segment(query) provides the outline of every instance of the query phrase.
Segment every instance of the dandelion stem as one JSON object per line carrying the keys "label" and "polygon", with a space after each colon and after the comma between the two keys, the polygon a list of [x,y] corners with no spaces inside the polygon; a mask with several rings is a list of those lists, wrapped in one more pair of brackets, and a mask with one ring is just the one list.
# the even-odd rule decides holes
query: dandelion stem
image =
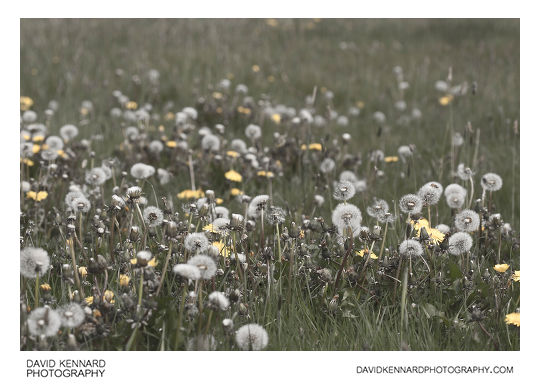
{"label": "dandelion stem", "polygon": [[38,271],[36,275],[35,290],[35,308],[38,308],[39,306],[39,289],[40,275]]}
{"label": "dandelion stem", "polygon": [[173,240],[169,241],[169,247],[168,251],[163,268],[162,272],[159,286],[156,292],[155,296],[158,297],[164,282],[167,270],[168,264],[169,263],[172,252],[172,241]]}

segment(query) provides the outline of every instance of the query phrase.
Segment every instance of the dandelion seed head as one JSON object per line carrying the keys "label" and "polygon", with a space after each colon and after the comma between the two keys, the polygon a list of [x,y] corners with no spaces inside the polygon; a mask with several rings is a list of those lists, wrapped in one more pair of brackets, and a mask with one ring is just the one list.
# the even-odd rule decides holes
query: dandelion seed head
{"label": "dandelion seed head", "polygon": [[142,163],[136,163],[131,167],[130,172],[131,176],[139,180],[146,179],[150,177],[155,174],[155,169],[153,166]]}
{"label": "dandelion seed head", "polygon": [[453,209],[459,209],[464,205],[465,201],[465,195],[458,193],[453,193],[446,196],[446,200],[449,207]]}
{"label": "dandelion seed head", "polygon": [[202,138],[201,142],[201,146],[204,150],[217,152],[219,150],[220,146],[220,140],[218,136],[211,134],[207,134]]}
{"label": "dandelion seed head", "polygon": [[275,206],[271,206],[266,217],[267,221],[272,225],[280,224],[284,222],[286,217],[286,213],[284,209],[280,207]]}
{"label": "dandelion seed head", "polygon": [[269,196],[267,195],[258,195],[253,198],[250,203],[248,207],[248,216],[252,218],[256,218],[260,217],[262,211],[266,209],[269,198]]}
{"label": "dandelion seed head", "polygon": [[239,139],[233,139],[231,142],[231,149],[241,154],[244,154],[247,150],[247,146],[245,142],[243,140]]}
{"label": "dandelion seed head", "polygon": [[484,190],[491,191],[497,191],[501,189],[503,184],[503,182],[502,178],[498,175],[494,173],[487,173],[482,176],[481,181],[481,185]]}
{"label": "dandelion seed head", "polygon": [[205,280],[211,279],[215,275],[217,271],[217,267],[213,259],[206,255],[198,255],[189,259],[187,263],[190,265],[193,265],[199,268],[201,274],[201,278]]}
{"label": "dandelion seed head", "polygon": [[450,231],[450,227],[448,225],[444,224],[440,224],[436,226],[436,229],[440,231],[440,232],[444,234],[448,234]]}
{"label": "dandelion seed head", "polygon": [[161,153],[164,147],[163,143],[161,141],[157,140],[154,140],[150,142],[148,146],[148,150],[152,153],[157,155],[157,154]]}
{"label": "dandelion seed head", "polygon": [[256,351],[264,349],[267,345],[269,340],[268,335],[265,329],[261,326],[257,324],[253,323],[252,324],[248,324],[241,327],[237,330],[235,337],[236,342],[239,348],[245,351]]}
{"label": "dandelion seed head", "polygon": [[215,291],[208,296],[209,303],[212,308],[217,309],[224,311],[228,309],[230,305],[230,302],[226,295],[223,292]]}
{"label": "dandelion seed head", "polygon": [[367,207],[367,211],[368,215],[374,218],[376,218],[383,214],[387,212],[389,208],[387,202],[381,199],[375,199],[373,203]]}
{"label": "dandelion seed head", "polygon": [[457,174],[460,179],[466,181],[470,180],[470,179],[474,174],[474,172],[468,167],[467,167],[462,163],[460,163],[457,168]]}
{"label": "dandelion seed head", "polygon": [[82,307],[78,304],[73,302],[65,305],[56,310],[59,315],[61,320],[62,326],[70,328],[75,328],[79,326],[84,322],[85,318],[85,313]]}
{"label": "dandelion seed head", "polygon": [[405,257],[417,257],[422,255],[423,254],[423,250],[422,246],[419,241],[412,239],[407,239],[409,240],[405,240],[400,244],[399,249],[399,254]]}
{"label": "dandelion seed head", "polygon": [[47,306],[34,309],[30,314],[27,320],[28,329],[31,334],[38,336],[42,336],[51,337],[56,335],[61,325],[61,319],[59,314]]}
{"label": "dandelion seed head", "polygon": [[83,196],[78,196],[80,197],[75,197],[71,202],[70,206],[73,211],[78,212],[86,213],[90,210],[91,206],[90,202],[87,198]]}
{"label": "dandelion seed head", "polygon": [[473,242],[472,237],[468,233],[462,232],[458,232],[452,235],[451,235],[448,241],[449,248],[448,249],[449,253],[453,255],[459,255],[463,254],[467,252],[471,249]]}
{"label": "dandelion seed head", "polygon": [[229,209],[228,209],[225,207],[221,206],[217,206],[216,208],[215,206],[215,213],[217,218],[223,218],[228,219],[229,217]]}
{"label": "dandelion seed head", "polygon": [[420,213],[422,209],[423,203],[422,199],[418,196],[413,194],[407,194],[402,197],[399,202],[399,206],[402,212],[409,214],[416,214]]}
{"label": "dandelion seed head", "polygon": [[128,139],[132,141],[136,140],[137,139],[139,135],[139,131],[136,127],[132,126],[130,126],[126,128],[125,134]]}
{"label": "dandelion seed head", "polygon": [[441,184],[433,181],[428,183],[421,187],[417,194],[423,201],[424,205],[428,206],[437,204],[443,192],[443,188]]}
{"label": "dandelion seed head", "polygon": [[63,141],[60,137],[56,136],[49,136],[45,141],[45,143],[50,150],[59,151],[57,150],[62,150],[64,146],[64,142]]}
{"label": "dandelion seed head", "polygon": [[143,215],[144,222],[149,226],[147,227],[156,227],[162,224],[164,217],[162,210],[157,207],[153,206],[149,206],[144,208]]}
{"label": "dandelion seed head", "polygon": [[339,178],[340,181],[348,181],[354,184],[355,183],[359,180],[357,178],[355,174],[355,173],[349,170],[345,170],[340,173]]}
{"label": "dandelion seed head", "polygon": [[354,186],[352,182],[346,181],[341,181],[336,184],[333,194],[333,197],[337,200],[341,201],[345,201],[349,200],[355,195],[356,191]]}
{"label": "dandelion seed head", "polygon": [[38,274],[42,276],[48,271],[50,263],[50,259],[47,252],[43,248],[27,247],[20,251],[20,273],[24,276],[31,279],[35,279]]}
{"label": "dandelion seed head", "polygon": [[464,198],[467,194],[467,190],[465,188],[458,184],[450,184],[445,188],[444,193],[447,198],[449,195],[456,194],[462,195]]}
{"label": "dandelion seed head", "polygon": [[61,127],[59,133],[60,131],[60,135],[65,141],[69,141],[73,139],[77,136],[78,136],[79,132],[78,128],[74,125],[70,124],[68,124]]}
{"label": "dandelion seed head", "polygon": [[208,247],[209,243],[208,239],[203,232],[198,232],[194,233],[191,233],[186,236],[184,243],[185,248],[190,252],[195,252],[195,253],[207,251],[206,250]]}
{"label": "dandelion seed head", "polygon": [[335,167],[335,162],[333,159],[329,158],[326,158],[321,162],[320,167],[320,171],[325,174],[327,174],[333,171]]}
{"label": "dandelion seed head", "polygon": [[201,272],[199,268],[197,266],[189,264],[178,264],[173,267],[173,271],[174,273],[179,275],[184,278],[191,280],[197,280],[201,278]]}
{"label": "dandelion seed head", "polygon": [[360,211],[355,205],[346,203],[339,203],[334,209],[332,216],[332,223],[337,227],[340,234],[342,234],[345,229],[349,228],[352,230],[353,236],[357,236],[360,231],[360,225],[362,220],[362,216]]}
{"label": "dandelion seed head", "polygon": [[459,213],[455,217],[455,225],[458,230],[464,232],[472,232],[478,230],[480,223],[480,219],[479,214],[475,212],[467,209]]}
{"label": "dandelion seed head", "polygon": [[260,138],[262,133],[261,128],[257,125],[253,124],[250,124],[246,127],[245,132],[245,136],[251,140],[256,140]]}
{"label": "dandelion seed head", "polygon": [[97,186],[101,185],[105,183],[107,179],[107,176],[105,172],[102,168],[103,167],[96,167],[89,170],[91,171],[86,172],[85,179],[86,182],[91,185]]}

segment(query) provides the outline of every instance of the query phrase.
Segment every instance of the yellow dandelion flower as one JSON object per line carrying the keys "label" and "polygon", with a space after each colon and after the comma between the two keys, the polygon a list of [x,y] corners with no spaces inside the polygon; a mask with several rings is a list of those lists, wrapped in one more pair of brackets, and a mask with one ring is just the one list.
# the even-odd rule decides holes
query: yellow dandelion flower
{"label": "yellow dandelion flower", "polygon": [[364,108],[365,104],[363,101],[357,101],[356,104],[356,106],[360,109]]}
{"label": "yellow dandelion flower", "polygon": [[423,218],[421,218],[417,220],[410,220],[410,224],[413,225],[414,230],[417,231],[421,230],[422,228],[426,228],[426,230],[430,228],[430,225],[427,219]]}
{"label": "yellow dandelion flower", "polygon": [[125,287],[129,286],[130,278],[129,276],[124,274],[120,274],[119,277],[119,285]]}
{"label": "yellow dandelion flower", "polygon": [[279,23],[278,22],[276,19],[267,19],[266,22],[267,25],[271,27],[277,27]]}
{"label": "yellow dandelion flower", "polygon": [[172,140],[166,142],[166,146],[170,148],[176,148],[177,146],[177,145],[176,141]]}
{"label": "yellow dandelion flower", "polygon": [[269,171],[266,171],[262,170],[257,172],[257,175],[260,176],[268,178],[273,178],[274,176],[273,172]]}
{"label": "yellow dandelion flower", "polygon": [[87,274],[87,267],[82,266],[78,268],[78,273],[83,277],[85,277]]}
{"label": "yellow dandelion flower", "polygon": [[133,110],[137,109],[138,105],[135,101],[128,101],[125,105],[126,108],[132,110]]}
{"label": "yellow dandelion flower", "polygon": [[300,148],[303,152],[304,151],[308,149],[307,148],[306,144],[302,144]]}
{"label": "yellow dandelion flower", "polygon": [[260,69],[259,65],[255,64],[252,67],[252,71],[256,73],[260,71]]}
{"label": "yellow dandelion flower", "polygon": [[30,167],[34,165],[34,162],[31,160],[26,158],[22,158],[24,159],[21,159],[21,162],[25,164]]}
{"label": "yellow dandelion flower", "polygon": [[164,132],[165,131],[165,127],[163,125],[159,125],[158,127],[158,131],[160,132]]}
{"label": "yellow dandelion flower", "polygon": [[241,194],[243,194],[243,193],[240,189],[236,188],[232,188],[230,191],[230,194],[233,196],[237,196]]}
{"label": "yellow dandelion flower", "polygon": [[511,277],[512,277],[513,281],[516,282],[520,282],[520,271],[514,271],[514,272]]}
{"label": "yellow dandelion flower", "polygon": [[439,104],[443,106],[447,106],[448,105],[452,102],[453,98],[453,96],[451,95],[446,95],[444,96],[439,98]]}
{"label": "yellow dandelion flower", "polygon": [[64,153],[66,152],[62,150],[58,150],[57,152],[59,156],[65,159],[69,158],[68,157],[66,153]]}
{"label": "yellow dandelion flower", "polygon": [[387,163],[399,162],[397,161],[399,160],[397,156],[388,156],[384,158],[384,161]]}
{"label": "yellow dandelion flower", "polygon": [[496,272],[502,273],[506,272],[506,271],[509,267],[509,265],[507,264],[498,264],[493,267]]}
{"label": "yellow dandelion flower", "polygon": [[361,250],[356,252],[357,255],[363,257],[367,254],[369,253],[371,259],[378,259],[378,258],[375,253],[369,251],[369,249],[363,249]]}
{"label": "yellow dandelion flower", "polygon": [[45,283],[40,285],[41,290],[45,291],[49,291],[51,290],[51,286],[47,283]]}
{"label": "yellow dandelion flower", "polygon": [[50,148],[49,147],[47,144],[42,144],[41,148],[42,150],[46,150]]}
{"label": "yellow dandelion flower", "polygon": [[246,107],[240,106],[238,108],[237,106],[237,111],[242,114],[248,115],[251,114],[251,109]]}
{"label": "yellow dandelion flower", "polygon": [[147,265],[152,267],[156,267],[158,264],[158,262],[155,257],[153,258],[149,261]]}
{"label": "yellow dandelion flower", "polygon": [[94,309],[92,313],[93,313],[93,316],[97,318],[97,317],[101,317],[102,315],[99,309]]}
{"label": "yellow dandelion flower", "polygon": [[438,244],[442,243],[443,239],[444,241],[445,236],[443,233],[438,230],[434,228],[430,228],[426,230],[428,231],[427,232],[430,237],[432,241]]}
{"label": "yellow dandelion flower", "polygon": [[26,195],[26,197],[34,200],[39,202],[47,198],[48,194],[46,191],[41,191],[37,192],[33,191],[28,191]]}
{"label": "yellow dandelion flower", "polygon": [[220,114],[223,113],[223,108],[221,107],[217,107],[216,109],[216,113]]}
{"label": "yellow dandelion flower", "polygon": [[103,300],[108,302],[110,303],[114,303],[114,292],[110,290],[106,290],[103,295]]}
{"label": "yellow dandelion flower", "polygon": [[221,198],[216,198],[215,201],[217,205],[218,203],[218,205],[223,203],[225,201]]}
{"label": "yellow dandelion flower", "polygon": [[274,114],[272,114],[271,116],[272,122],[273,120],[276,124],[280,124],[281,120],[281,115],[276,113]]}
{"label": "yellow dandelion flower", "polygon": [[190,190],[185,190],[177,194],[178,199],[196,199],[204,197],[204,193],[201,189],[197,190],[192,190],[188,189]]}
{"label": "yellow dandelion flower", "polygon": [[230,157],[235,158],[239,157],[241,155],[237,152],[232,150],[230,150],[226,152],[226,155]]}
{"label": "yellow dandelion flower", "polygon": [[226,258],[229,257],[230,253],[230,249],[221,241],[217,241],[212,243],[212,245],[216,247],[219,251],[219,254],[224,257]]}
{"label": "yellow dandelion flower", "polygon": [[32,148],[32,152],[35,154],[39,152],[41,148],[40,145],[36,144],[34,144]]}
{"label": "yellow dandelion flower", "polygon": [[318,143],[312,143],[308,145],[309,150],[322,151],[322,144]]}
{"label": "yellow dandelion flower", "polygon": [[213,98],[216,99],[222,99],[223,95],[221,92],[213,92],[212,95]]}
{"label": "yellow dandelion flower", "polygon": [[237,172],[233,170],[229,170],[229,171],[225,173],[225,178],[228,180],[236,182],[242,182],[242,175]]}
{"label": "yellow dandelion flower", "polygon": [[85,301],[87,305],[92,305],[94,300],[93,296],[88,296],[90,297],[87,297],[86,296]]}
{"label": "yellow dandelion flower", "polygon": [[202,228],[204,230],[202,231],[207,231],[213,233],[218,233],[218,231],[213,227],[212,223],[211,223],[207,225]]}
{"label": "yellow dandelion flower", "polygon": [[137,264],[137,260],[136,258],[132,258],[131,260],[130,258],[130,262],[132,265],[136,265]]}
{"label": "yellow dandelion flower", "polygon": [[514,312],[514,313],[507,314],[505,318],[505,323],[508,324],[514,325],[518,327],[520,327],[520,313],[518,313]]}
{"label": "yellow dandelion flower", "polygon": [[175,118],[175,114],[172,112],[168,112],[165,116],[165,120],[170,121],[170,120],[174,120]]}
{"label": "yellow dandelion flower", "polygon": [[32,99],[29,97],[25,96],[21,96],[20,99],[20,107],[21,111],[26,111],[30,109],[34,103]]}

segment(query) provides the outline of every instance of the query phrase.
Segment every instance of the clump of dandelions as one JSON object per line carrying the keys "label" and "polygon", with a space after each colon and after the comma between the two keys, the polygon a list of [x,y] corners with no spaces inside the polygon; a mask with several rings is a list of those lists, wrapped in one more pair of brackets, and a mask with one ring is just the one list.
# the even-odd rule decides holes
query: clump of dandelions
{"label": "clump of dandelions", "polygon": [[481,181],[481,185],[484,190],[489,191],[497,191],[501,189],[503,184],[502,178],[498,175],[494,173],[487,173],[482,176]]}
{"label": "clump of dandelions", "polygon": [[401,197],[399,202],[399,206],[402,212],[413,215],[414,214],[418,214],[422,211],[423,201],[419,196],[412,194],[408,194]]}
{"label": "clump of dandelions", "polygon": [[207,250],[209,243],[208,239],[203,232],[198,232],[196,233],[191,233],[186,236],[184,243],[185,248],[190,252],[194,253],[203,252]]}
{"label": "clump of dandelions", "polygon": [[458,230],[464,232],[472,232],[478,230],[480,223],[480,219],[479,214],[471,210],[464,210],[455,216],[455,225]]}
{"label": "clump of dandelions", "polygon": [[241,326],[236,333],[235,339],[237,344],[239,348],[245,351],[258,351],[264,349],[267,345],[269,340],[268,335],[265,329],[261,326],[257,324],[254,323]]}
{"label": "clump of dandelions", "polygon": [[85,312],[79,304],[73,302],[65,305],[58,309],[57,311],[60,316],[62,326],[69,328],[75,328],[79,326],[84,322],[85,318]]}
{"label": "clump of dandelions", "polygon": [[59,314],[47,306],[34,309],[30,314],[27,320],[28,329],[31,334],[38,336],[43,336],[50,337],[56,335],[61,325],[61,318]]}
{"label": "clump of dandelions", "polygon": [[228,309],[230,305],[229,299],[226,297],[224,293],[217,291],[215,291],[209,294],[208,298],[209,304],[211,308],[218,309],[224,311]]}
{"label": "clump of dandelions", "polygon": [[433,181],[428,183],[421,187],[417,194],[423,201],[424,205],[429,206],[437,204],[443,192],[443,188],[441,184]]}
{"label": "clump of dandelions", "polygon": [[353,236],[357,236],[360,231],[360,226],[362,219],[361,211],[353,204],[343,203],[339,203],[335,208],[332,214],[332,223],[337,227],[339,235],[343,235],[346,229],[350,229]]}
{"label": "clump of dandelions", "polygon": [[144,209],[143,213],[143,217],[144,221],[148,227],[153,228],[151,227],[156,227],[162,224],[164,217],[162,210],[154,206],[149,206]]}
{"label": "clump of dandelions", "polygon": [[178,275],[184,278],[191,280],[199,280],[201,277],[201,272],[199,268],[197,266],[189,264],[178,264],[173,267],[173,272]]}
{"label": "clump of dandelions", "polygon": [[20,255],[20,273],[27,278],[31,279],[35,279],[38,275],[41,276],[45,274],[48,270],[50,262],[50,260],[47,252],[41,248],[28,247],[21,250]]}
{"label": "clump of dandelions", "polygon": [[206,255],[197,255],[188,260],[187,264],[195,266],[199,269],[201,274],[201,278],[205,280],[209,280],[216,274],[217,268],[216,264],[212,258]]}
{"label": "clump of dandelions", "polygon": [[349,181],[339,181],[336,185],[333,193],[333,197],[337,200],[341,201],[345,201],[349,200],[355,195],[356,191],[356,190],[353,184]]}
{"label": "clump of dandelions", "polygon": [[399,252],[401,256],[413,258],[420,256],[423,254],[423,250],[422,246],[419,241],[412,239],[407,239],[402,242],[399,247]]}
{"label": "clump of dandelions", "polygon": [[473,242],[472,237],[468,233],[464,232],[458,232],[449,237],[448,243],[448,250],[450,254],[458,256],[467,252],[471,249]]}

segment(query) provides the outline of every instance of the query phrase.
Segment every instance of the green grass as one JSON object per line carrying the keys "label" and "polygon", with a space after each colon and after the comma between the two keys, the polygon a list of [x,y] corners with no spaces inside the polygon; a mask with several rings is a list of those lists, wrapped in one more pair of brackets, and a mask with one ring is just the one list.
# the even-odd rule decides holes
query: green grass
{"label": "green grass", "polygon": [[[174,113],[204,97],[207,102],[218,81],[229,76],[234,87],[243,82],[256,101],[263,93],[268,100],[301,109],[307,96],[317,87],[317,112],[323,115],[326,107],[321,89],[327,88],[336,94],[331,105],[341,115],[360,100],[365,104],[358,117],[350,118],[349,127],[340,127],[334,122],[311,131],[312,141],[328,143],[328,156],[335,156],[340,148],[330,143],[347,131],[353,136],[347,152],[362,153],[364,163],[354,169],[363,178],[371,172],[365,154],[374,149],[382,149],[387,156],[395,155],[399,145],[416,144],[410,177],[399,177],[407,169],[402,163],[381,164],[386,176],[371,183],[368,191],[350,201],[362,210],[365,226],[376,223],[364,213],[373,196],[388,200],[394,213],[395,203],[403,194],[416,192],[422,184],[435,179],[445,185],[453,181],[450,172],[450,132],[460,132],[466,137],[454,163],[472,164],[476,133],[480,131],[475,180],[475,196],[480,197],[479,177],[488,171],[500,174],[504,181],[503,189],[494,194],[494,209],[519,232],[519,136],[513,132],[514,121],[519,121],[519,20],[278,20],[275,28],[257,19],[253,20],[21,20],[21,95],[32,97],[35,111],[42,113],[53,98],[61,105],[48,126],[53,135],[64,123],[76,123],[81,130],[80,138],[102,133],[106,139],[94,145],[97,162],[114,154],[130,165],[134,157],[119,150],[123,125],[109,116],[110,109],[117,105],[111,93],[117,88],[141,105],[149,101],[157,113],[164,114],[166,102],[172,101]],[[504,323],[505,314],[519,309],[519,282],[506,287],[510,272],[501,277],[492,268],[496,261],[497,243],[490,242],[481,250],[476,240],[473,251],[478,261],[474,273],[465,280],[459,260],[446,255],[434,261],[443,276],[444,284],[421,283],[427,273],[422,262],[416,263],[405,302],[405,327],[400,326],[401,285],[395,295],[393,280],[379,277],[371,264],[365,287],[340,285],[340,308],[335,313],[328,309],[333,283],[326,287],[312,273],[296,270],[292,281],[288,277],[288,260],[283,263],[282,298],[275,289],[266,304],[266,285],[253,284],[245,295],[250,320],[240,315],[235,323],[258,322],[269,331],[269,349],[284,350],[514,350],[519,349],[519,328]],[[317,175],[322,154],[303,155],[304,161],[286,163],[284,153],[274,154],[285,164],[284,175],[273,180],[274,202],[290,211],[286,226],[302,222],[302,214],[311,214],[313,193],[323,194],[328,201],[316,214],[331,222],[326,179]],[[164,296],[136,341],[136,349],[170,349],[174,344],[174,331],[160,333],[159,329],[175,330],[180,286],[168,273]],[[229,166],[203,157],[196,159],[197,185],[226,198],[230,186],[222,176]],[[176,176],[166,188],[154,184],[158,196],[168,196],[180,212],[180,203],[174,195],[190,185],[187,167],[166,155],[151,165],[176,170]],[[84,342],[86,349],[123,349],[131,332],[124,321],[114,322],[108,313],[103,321],[111,326],[108,336]],[[422,111],[422,119],[403,125],[397,123],[400,114],[393,105],[400,97],[392,69],[399,64],[410,87],[404,95],[408,111],[415,106]],[[453,71],[453,84],[468,82],[469,92],[444,107],[437,101],[442,94],[434,89],[435,81],[447,78],[449,66]],[[34,232],[31,240],[65,262],[65,249],[55,229]],[[335,272],[342,257],[329,261],[321,258],[316,233],[306,240],[315,268],[328,267]],[[263,121],[264,145],[271,145],[273,130],[299,139],[303,136],[288,125]],[[226,138],[242,137],[249,118],[233,115],[226,122]],[[242,189],[251,196],[267,192],[267,182],[246,174]],[[506,240],[502,246],[502,261],[519,271],[519,249]],[[53,286],[52,296],[62,303],[67,300],[66,287],[58,275],[51,273],[43,279]],[[394,250],[405,235],[403,216],[389,230],[386,246]],[[55,186],[43,206],[47,212],[62,205],[65,191]],[[218,349],[231,349],[231,336],[224,334],[214,317]],[[91,100],[96,108],[85,125],[78,111],[82,100]],[[144,78],[151,67],[160,71],[160,88],[155,93]],[[451,225],[451,214],[442,197],[437,222]],[[372,117],[375,111],[384,111],[388,124],[381,134]],[[200,126],[223,122],[216,113],[200,113]],[[473,307],[477,305],[485,316],[481,323],[470,321]],[[231,212],[244,213],[241,203],[226,200]],[[27,302],[33,306],[33,281],[26,282]],[[258,239],[251,236],[245,245],[257,253]],[[110,276],[110,286],[117,288],[117,276]],[[341,42],[353,43],[349,49],[340,49]],[[139,85],[132,81],[133,74],[144,80]],[[167,135],[172,135],[172,124],[165,123]],[[150,188],[145,187],[150,203],[154,203]],[[116,68],[124,69],[124,76],[115,75]],[[473,82],[478,86],[476,94],[470,92]],[[333,180],[344,167],[338,164]],[[106,187],[106,202],[113,185]],[[92,249],[95,237],[87,236]],[[465,131],[469,121],[474,133]],[[91,215],[84,222],[91,229]],[[253,64],[260,67],[259,73],[252,70]],[[148,134],[159,138],[154,128]],[[109,253],[107,244],[99,252]],[[387,267],[395,275],[395,264]],[[34,215],[33,206],[25,206]],[[379,254],[379,242],[373,250]],[[171,263],[179,262],[176,254]],[[291,298],[286,295],[290,284]],[[357,257],[351,262],[361,264]]]}

